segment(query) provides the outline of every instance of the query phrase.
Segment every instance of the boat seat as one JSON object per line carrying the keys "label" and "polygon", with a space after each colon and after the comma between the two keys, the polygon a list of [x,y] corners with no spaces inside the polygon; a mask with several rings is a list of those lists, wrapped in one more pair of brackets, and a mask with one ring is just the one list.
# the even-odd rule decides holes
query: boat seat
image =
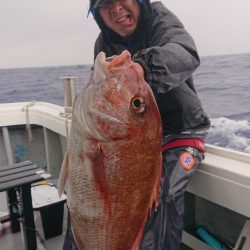
{"label": "boat seat", "polygon": [[20,224],[18,220],[19,217],[23,217],[23,230],[25,249],[30,250],[37,249],[36,232],[34,220],[32,203],[31,190],[31,185],[36,182],[43,181],[51,176],[48,174],[44,174],[44,171],[38,166],[29,161],[25,161],[25,162],[13,164],[6,166],[0,168],[0,192],[8,192],[8,197],[9,217],[2,218],[2,221],[6,221],[11,220],[11,229],[13,233],[20,231]]}

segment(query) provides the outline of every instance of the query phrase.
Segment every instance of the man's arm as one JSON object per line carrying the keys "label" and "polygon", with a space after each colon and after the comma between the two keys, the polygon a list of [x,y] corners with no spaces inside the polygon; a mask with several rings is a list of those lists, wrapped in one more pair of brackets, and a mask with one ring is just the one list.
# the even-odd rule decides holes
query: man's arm
{"label": "man's arm", "polygon": [[178,86],[192,76],[193,71],[198,67],[200,62],[199,59],[195,44],[192,38],[187,32],[178,18],[165,7],[162,3],[158,2],[159,3],[153,3],[153,19],[150,42],[150,47],[140,51],[134,55],[133,60],[138,63],[143,67],[146,81],[153,87],[157,87],[160,92],[166,92]]}

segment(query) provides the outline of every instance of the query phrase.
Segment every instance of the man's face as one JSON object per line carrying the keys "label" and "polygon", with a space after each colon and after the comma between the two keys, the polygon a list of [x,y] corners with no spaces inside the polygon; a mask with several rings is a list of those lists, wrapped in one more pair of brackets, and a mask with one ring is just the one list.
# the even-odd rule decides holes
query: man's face
{"label": "man's face", "polygon": [[106,0],[100,5],[99,10],[100,15],[102,19],[106,26],[119,35],[123,37],[125,37],[131,35],[135,30],[137,26],[138,20],[140,13],[140,6],[137,0],[116,0],[118,1],[110,0]]}

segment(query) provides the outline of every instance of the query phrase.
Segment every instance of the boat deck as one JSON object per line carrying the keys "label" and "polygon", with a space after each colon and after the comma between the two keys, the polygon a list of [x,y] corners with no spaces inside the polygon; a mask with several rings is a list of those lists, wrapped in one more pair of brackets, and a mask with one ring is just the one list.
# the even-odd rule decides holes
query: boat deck
{"label": "boat deck", "polygon": [[[5,247],[2,249],[9,250],[25,250],[24,242],[23,241],[21,232],[12,234],[11,231],[0,237],[0,245]],[[64,234],[60,235],[62,236],[55,237],[47,240],[43,243],[38,239],[37,240],[37,244],[38,250],[62,250],[63,243],[64,239]]]}
{"label": "boat deck", "polygon": [[[39,214],[39,212],[34,212],[35,214],[35,221],[36,227],[38,231],[37,238],[37,250],[62,250],[66,231],[66,227],[67,209],[65,205],[64,210],[63,232],[61,235],[44,240],[43,231]],[[22,229],[20,232],[16,233],[12,233],[10,229],[7,229],[5,233],[1,236],[0,237],[0,249],[9,250],[25,250],[25,246],[23,237],[22,233]]]}

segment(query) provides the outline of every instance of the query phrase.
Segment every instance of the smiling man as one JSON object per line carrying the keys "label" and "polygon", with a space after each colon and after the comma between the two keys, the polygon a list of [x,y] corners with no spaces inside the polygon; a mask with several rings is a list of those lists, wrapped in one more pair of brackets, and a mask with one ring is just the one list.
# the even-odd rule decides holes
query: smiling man
{"label": "smiling man", "polygon": [[105,1],[99,5],[99,12],[102,19],[106,26],[115,32],[122,37],[126,37],[132,34],[135,30],[136,29],[140,13],[140,8],[139,4],[135,1],[129,0],[131,1]]}
{"label": "smiling man", "polygon": [[177,17],[160,2],[150,3],[150,0],[90,0],[90,6],[89,10],[92,14],[101,31],[95,43],[94,52],[94,58],[103,50],[108,57],[120,54],[126,49],[132,54],[132,60],[136,63],[138,72],[143,76],[152,89],[160,111],[163,128],[162,149],[163,163],[160,199],[157,210],[152,212],[148,218],[140,244],[140,250],[178,250],[180,245],[182,233],[184,208],[184,194],[191,177],[201,165],[205,150],[204,141],[210,125],[209,119],[203,109],[192,80],[192,74],[199,65],[200,61],[194,41]]}
{"label": "smiling man", "polygon": [[[94,16],[100,28],[103,32],[105,39],[110,42],[114,40],[115,43],[119,44],[124,45],[123,50],[121,47],[121,51],[127,49],[131,52],[128,48],[128,43],[132,42],[135,31],[139,29],[138,25],[141,14],[141,5],[137,1],[131,0],[122,0],[118,1],[114,0],[103,0],[95,1],[90,1],[90,10]],[[144,71],[139,63],[137,63],[138,70],[144,77]],[[107,56],[113,56],[114,54],[110,50],[108,54],[107,51],[103,50]],[[97,56],[98,52],[102,50],[101,48],[95,48],[95,57]],[[98,44],[98,38],[96,45],[97,46],[101,45],[102,41],[101,34],[99,45]],[[120,54],[119,52],[115,54]]]}

